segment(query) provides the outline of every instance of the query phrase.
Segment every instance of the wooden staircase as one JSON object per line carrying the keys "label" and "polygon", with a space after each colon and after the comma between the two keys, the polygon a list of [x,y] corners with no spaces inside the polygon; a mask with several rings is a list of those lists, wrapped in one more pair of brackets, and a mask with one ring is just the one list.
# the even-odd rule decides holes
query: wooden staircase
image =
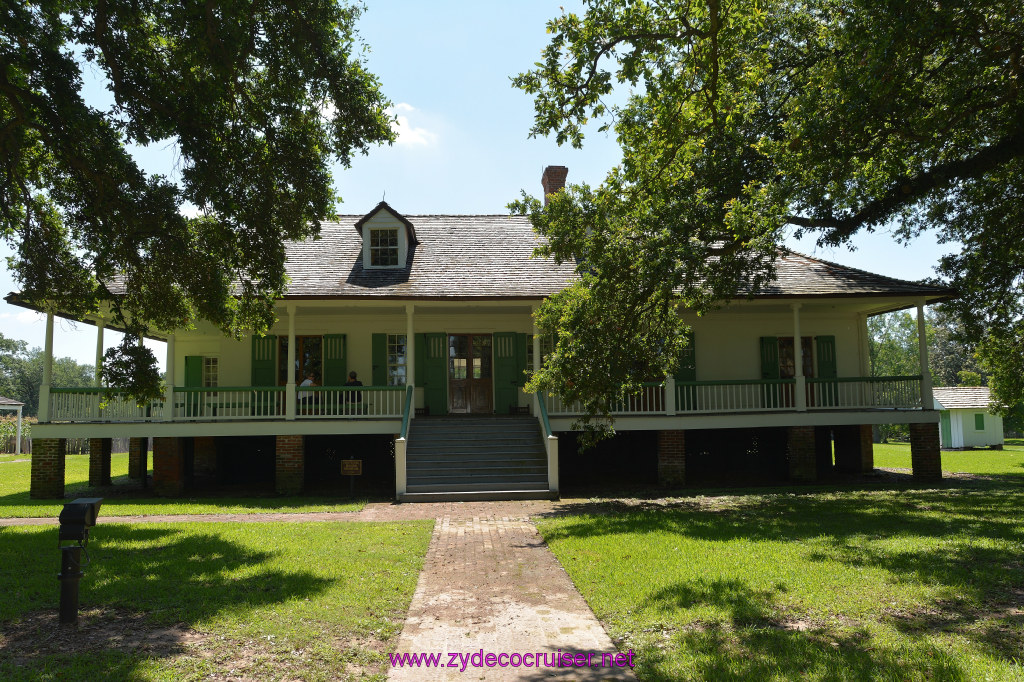
{"label": "wooden staircase", "polygon": [[547,457],[537,419],[525,416],[466,416],[414,418],[410,423],[407,450],[407,492],[400,497],[400,501],[450,501],[540,499],[557,499],[557,494],[548,491]]}

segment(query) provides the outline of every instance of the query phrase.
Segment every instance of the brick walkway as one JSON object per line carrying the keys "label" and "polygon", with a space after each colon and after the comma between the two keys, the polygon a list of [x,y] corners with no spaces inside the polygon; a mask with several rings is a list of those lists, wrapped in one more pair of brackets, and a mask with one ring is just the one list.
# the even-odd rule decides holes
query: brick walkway
{"label": "brick walkway", "polygon": [[[391,668],[389,681],[422,680],[636,680],[629,668],[574,668],[473,666],[472,654],[533,654],[526,662],[535,662],[537,653],[553,662],[556,653],[617,654],[615,646],[544,542],[529,517],[584,510],[595,506],[586,500],[564,500],[560,502],[537,501],[407,504],[371,503],[358,512],[342,512],[118,516],[101,516],[98,523],[233,522],[358,522],[436,519],[433,536],[398,645],[398,653],[442,653],[441,664],[450,663],[449,652],[466,655],[466,668]],[[56,517],[0,519],[0,526],[23,525],[56,525]],[[599,654],[591,660],[600,663]]]}
{"label": "brick walkway", "polygon": [[[451,662],[450,652],[468,657],[466,668],[391,668],[388,679],[397,682],[407,680],[636,680],[629,668],[573,668],[473,666],[472,654],[505,653],[533,654],[526,662],[535,661],[537,654],[546,654],[551,662],[559,651],[577,653],[617,653],[610,639],[527,517],[483,515],[467,518],[461,508],[437,519],[432,540],[397,648],[398,653],[440,653],[443,666]],[[491,505],[494,512],[519,503]]]}

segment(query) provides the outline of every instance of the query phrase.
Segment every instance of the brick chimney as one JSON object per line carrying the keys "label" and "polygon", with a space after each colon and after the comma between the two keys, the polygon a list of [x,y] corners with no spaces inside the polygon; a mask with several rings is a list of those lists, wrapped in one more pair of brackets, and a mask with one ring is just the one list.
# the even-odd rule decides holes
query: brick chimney
{"label": "brick chimney", "polygon": [[562,190],[564,188],[566,179],[568,172],[568,168],[564,166],[547,166],[543,172],[541,181],[544,193],[544,202],[545,206],[548,204],[550,195]]}

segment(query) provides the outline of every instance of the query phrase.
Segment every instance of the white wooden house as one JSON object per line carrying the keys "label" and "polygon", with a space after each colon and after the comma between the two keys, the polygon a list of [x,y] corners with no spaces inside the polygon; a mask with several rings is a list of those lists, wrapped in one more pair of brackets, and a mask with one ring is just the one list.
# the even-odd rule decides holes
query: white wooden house
{"label": "white wooden house", "polygon": [[992,402],[989,387],[935,387],[933,391],[935,409],[939,411],[940,421],[940,444],[942,450],[960,450],[981,447],[1002,448],[1004,441],[1002,417],[988,412]]}
{"label": "white wooden house", "polygon": [[[153,486],[161,494],[178,495],[197,480],[250,469],[266,471],[279,492],[297,492],[321,469],[322,452],[351,452],[358,441],[361,459],[386,468],[398,499],[431,499],[450,494],[509,497],[556,496],[569,461],[559,462],[559,434],[570,433],[577,409],[554,398],[523,393],[524,372],[542,358],[542,344],[530,317],[535,307],[574,277],[574,266],[531,257],[538,239],[526,218],[503,215],[409,215],[382,202],[366,214],[323,223],[320,240],[287,244],[288,293],[277,303],[278,321],[268,335],[234,342],[206,323],[166,336],[168,383],[165,399],[143,407],[117,399],[101,405],[99,390],[50,386],[49,373],[44,376],[33,460],[33,496],[60,496],[63,490],[63,438],[92,438],[97,485],[108,481],[110,437],[154,438]],[[790,252],[779,258],[777,279],[751,298],[745,296],[706,316],[682,313],[693,328],[692,343],[677,375],[655,383],[616,410],[618,432],[648,433],[647,448],[633,448],[618,460],[648,465],[666,485],[686,482],[688,464],[694,472],[717,457],[714,443],[742,442],[751,452],[772,448],[779,473],[793,480],[814,480],[834,467],[849,472],[872,468],[870,428],[875,423],[910,423],[917,476],[940,476],[937,424],[928,372],[902,377],[870,377],[866,318],[881,313],[923,306],[951,294],[937,287],[885,277]],[[548,167],[543,180],[546,195],[563,187],[566,168]],[[133,475],[146,471],[139,445],[133,445]],[[47,319],[46,358],[52,354],[53,313]],[[98,326],[97,359],[102,347],[103,316],[84,320]],[[928,367],[923,326],[919,328],[921,367]],[[365,386],[343,386],[353,370]],[[8,302],[38,308],[12,293]],[[310,374],[316,386],[299,385]]]}

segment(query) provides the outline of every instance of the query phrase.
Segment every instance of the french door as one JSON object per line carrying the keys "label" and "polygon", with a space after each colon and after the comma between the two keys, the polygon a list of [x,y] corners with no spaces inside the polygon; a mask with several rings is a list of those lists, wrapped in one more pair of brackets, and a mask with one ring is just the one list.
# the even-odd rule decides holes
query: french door
{"label": "french door", "polygon": [[488,334],[453,334],[448,336],[449,411],[453,413],[465,413],[488,414],[493,412],[492,386],[493,382],[492,353],[492,336]]}

